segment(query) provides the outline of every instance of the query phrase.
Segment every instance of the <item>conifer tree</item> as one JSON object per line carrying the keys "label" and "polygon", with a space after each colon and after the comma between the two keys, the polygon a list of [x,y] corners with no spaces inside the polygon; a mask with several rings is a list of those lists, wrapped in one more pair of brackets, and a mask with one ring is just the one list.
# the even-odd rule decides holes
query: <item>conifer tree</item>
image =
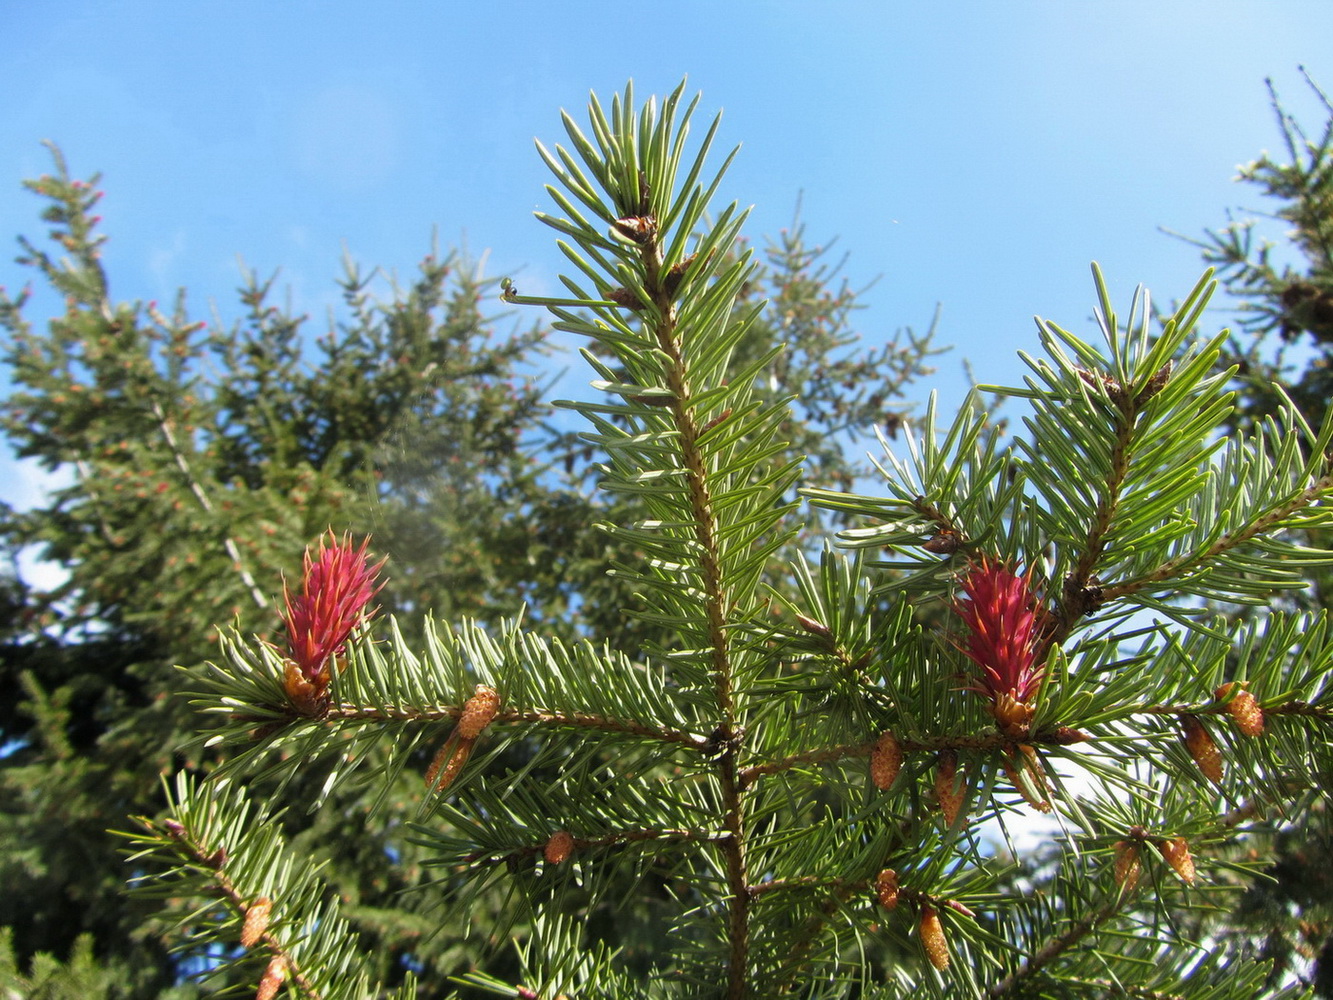
{"label": "conifer tree", "polygon": [[[1232,421],[1234,427],[1253,425],[1292,400],[1311,423],[1322,423],[1329,411],[1333,349],[1333,130],[1333,103],[1307,74],[1306,80],[1326,115],[1320,127],[1308,132],[1283,106],[1270,80],[1269,91],[1282,140],[1281,154],[1263,156],[1240,169],[1239,178],[1269,201],[1263,212],[1251,210],[1195,241],[1236,307],[1239,324],[1223,348],[1223,363],[1234,367],[1240,404]],[[1223,932],[1245,941],[1252,952],[1272,958],[1277,969],[1301,971],[1310,966],[1318,995],[1333,996],[1333,821],[1326,796],[1292,818],[1277,839],[1272,860],[1247,887]],[[1332,580],[1324,567],[1311,567],[1308,588],[1287,598],[1301,607],[1316,610],[1329,608]],[[1329,534],[1311,530],[1308,544],[1329,546]],[[1268,233],[1271,220],[1285,225],[1281,233]]]}
{"label": "conifer tree", "polygon": [[[637,504],[588,489],[586,445],[549,420],[538,379],[547,331],[535,325],[501,335],[487,281],[458,253],[433,253],[401,284],[346,261],[340,287],[344,307],[322,336],[308,336],[309,320],[275,304],[276,279],[243,275],[240,319],[210,326],[194,322],[183,294],[172,309],[114,299],[97,211],[99,180],[76,180],[56,150],[54,172],[28,184],[45,201],[51,241],[23,240],[21,262],[62,297],[64,310],[43,327],[31,323],[32,290],[0,294],[11,388],[2,425],[15,450],[69,476],[50,502],[28,511],[3,510],[3,540],[8,558],[0,632],[0,729],[8,752],[0,759],[1,925],[11,928],[13,988],[84,997],[195,995],[195,986],[176,981],[209,963],[206,942],[169,954],[171,915],[123,894],[127,868],[108,827],[125,827],[127,814],[155,815],[163,805],[161,774],[209,768],[216,748],[189,747],[200,720],[180,694],[189,682],[172,664],[193,665],[215,654],[219,624],[280,642],[283,581],[299,592],[302,547],[330,529],[367,537],[392,566],[375,601],[416,647],[428,613],[491,624],[515,614],[560,636],[612,638],[629,645],[661,630],[618,614],[632,598],[607,564],[633,558],[634,547],[584,529],[595,520],[630,517]],[[875,352],[857,351],[851,331],[857,296],[797,223],[770,246],[744,294],[756,307],[744,350],[759,353],[779,339],[791,344],[791,361],[763,391],[778,396],[797,384],[815,387],[788,425],[792,439],[815,443],[821,481],[849,483],[857,471],[839,445],[846,435],[890,418],[934,350],[929,337],[906,332]],[[316,859],[382,981],[399,980],[410,967],[428,974],[422,996],[443,995],[448,972],[478,961],[479,947],[460,938],[462,923],[484,926],[491,899],[440,923],[431,894],[416,891],[429,875],[404,831],[422,793],[418,773],[407,774],[373,815],[384,789],[336,788],[321,810],[307,810],[325,776],[308,770],[282,784],[283,832],[295,848]],[[34,546],[69,577],[50,594],[30,587],[13,568],[19,551]],[[434,750],[423,749],[413,766],[424,770]]]}
{"label": "conifer tree", "polygon": [[[252,632],[274,628],[282,579],[299,575],[300,553],[290,540],[315,538],[331,525],[367,532],[374,523],[383,541],[420,554],[418,563],[403,558],[393,608],[407,615],[424,590],[469,596],[466,613],[480,613],[492,597],[483,550],[502,566],[505,517],[535,492],[535,466],[519,444],[546,417],[536,387],[514,370],[541,342],[537,328],[497,338],[480,311],[484,284],[457,255],[426,257],[412,283],[384,302],[350,260],[341,283],[348,318],[313,345],[300,336],[302,320],[270,304],[271,283],[246,275],[240,294],[246,313],[232,328],[209,328],[190,319],[183,296],[172,309],[113,300],[95,214],[99,182],[73,179],[57,151],[54,172],[27,185],[46,200],[53,249],[23,239],[21,261],[64,297],[64,312],[38,331],[23,316],[28,290],[0,297],[13,390],[5,402],[4,429],[18,453],[73,474],[48,505],[6,517],[5,538],[12,549],[34,545],[69,575],[52,593],[22,590],[7,634],[3,673],[5,756],[0,776],[5,801],[2,922],[11,928],[21,969],[40,951],[63,959],[82,933],[140,996],[157,995],[181,974],[149,920],[152,909],[124,898],[125,864],[109,831],[127,813],[160,809],[160,775],[203,762],[184,749],[198,726],[181,693],[173,663],[198,663],[216,650],[215,625],[231,621]],[[384,941],[389,963],[420,935],[420,918],[385,905],[393,889],[369,848],[360,855],[330,852],[343,893],[365,903],[368,924]],[[367,831],[352,803],[345,818],[326,813],[305,836],[336,844],[340,825]],[[452,547],[479,546],[471,559],[431,560],[445,536]],[[432,512],[409,519],[394,517],[404,506],[424,507],[435,492]],[[391,508],[377,494],[391,487],[396,500]]]}
{"label": "conifer tree", "polygon": [[[528,298],[506,282],[507,301],[549,308],[557,327],[588,338],[584,356],[607,400],[567,404],[586,420],[604,491],[632,500],[637,520],[598,525],[625,553],[616,570],[635,598],[625,612],[656,633],[629,648],[569,637],[538,622],[429,621],[415,646],[392,619],[370,619],[370,555],[334,538],[309,559],[303,595],[329,590],[322,617],[289,599],[287,617],[315,630],[323,644],[275,646],[229,630],[218,662],[192,673],[198,708],[221,722],[210,738],[232,753],[208,780],[176,779],[171,818],[145,821],[133,842],[145,892],[199,901],[182,922],[192,942],[211,942],[268,997],[411,996],[415,984],[375,993],[371,958],[347,935],[334,901],[268,820],[288,799],[250,793],[257,776],[292,781],[317,771],[328,799],[353,787],[387,800],[411,773],[427,792],[411,829],[443,915],[500,897],[520,945],[516,979],[475,971],[459,987],[516,997],[937,997],[1298,996],[1300,986],[1269,982],[1270,967],[1191,936],[1279,823],[1319,799],[1329,766],[1328,615],[1273,604],[1331,556],[1301,538],[1328,525],[1333,423],[1310,425],[1290,403],[1224,437],[1238,402],[1218,361],[1225,339],[1194,332],[1214,284],[1207,274],[1155,336],[1143,297],[1121,318],[1097,272],[1098,331],[1086,338],[1042,320],[1025,385],[1002,389],[1031,408],[1010,441],[973,396],[951,420],[930,408],[899,444],[886,436],[875,492],[806,487],[782,433],[791,401],[762,392],[783,345],[736,359],[761,309],[744,298],[754,256],[737,245],[745,213],[709,205],[729,158],[713,166],[716,119],[693,144],[683,86],[660,102],[592,101],[586,128],[565,115],[568,145],[540,149],[553,174],[551,225],[571,266],[564,298]],[[1058,848],[1039,893],[1011,880],[1014,862],[982,837],[1038,813],[1059,818]],[[849,519],[835,546],[797,545],[808,505]],[[1246,619],[1216,614],[1210,601],[1254,606]],[[666,947],[639,947],[666,929]]]}

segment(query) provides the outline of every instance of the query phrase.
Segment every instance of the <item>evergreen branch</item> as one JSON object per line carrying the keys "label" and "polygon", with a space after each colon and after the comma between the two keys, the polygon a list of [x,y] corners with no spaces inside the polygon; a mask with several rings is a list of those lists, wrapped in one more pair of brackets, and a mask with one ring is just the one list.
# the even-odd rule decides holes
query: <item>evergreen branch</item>
{"label": "evergreen branch", "polygon": [[[162,830],[175,844],[180,855],[186,862],[206,872],[216,888],[216,892],[243,920],[241,935],[243,947],[250,949],[261,943],[270,956],[270,968],[278,968],[272,962],[278,962],[283,971],[282,977],[295,985],[306,1000],[323,1000],[321,993],[302,972],[296,960],[278,936],[268,929],[272,902],[267,896],[252,897],[238,889],[227,870],[228,854],[222,846],[209,851],[197,842],[180,822],[170,818],[161,823]],[[151,821],[142,821],[151,835],[158,832],[157,825]]]}
{"label": "evergreen branch", "polygon": [[[209,948],[224,944],[233,955],[215,964],[217,969],[241,964],[260,944],[269,957],[258,996],[273,997],[284,980],[307,1000],[357,1000],[382,993],[367,980],[364,955],[358,953],[356,937],[319,880],[317,867],[290,852],[271,813],[254,809],[242,789],[225,780],[198,783],[182,772],[169,795],[171,817],[160,821],[139,817],[142,834],[123,834],[136,848],[131,861],[148,861],[162,870],[154,877],[140,876],[133,890],[137,894],[210,901],[181,918],[193,924],[192,944]],[[413,1000],[416,984],[410,975],[404,988],[389,996]],[[220,900],[231,913],[220,917],[214,909]],[[242,947],[238,953],[230,942],[238,938]]]}
{"label": "evergreen branch", "polygon": [[645,284],[662,319],[653,326],[659,348],[667,358],[667,387],[671,396],[670,411],[679,436],[680,455],[686,471],[689,500],[694,516],[694,532],[699,554],[717,702],[721,720],[714,734],[718,744],[725,747],[717,763],[728,837],[719,843],[725,859],[729,889],[729,933],[731,946],[728,997],[735,1000],[745,997],[749,930],[743,787],[737,776],[737,721],[732,689],[734,671],[727,618],[732,602],[719,557],[718,527],[714,513],[708,474],[699,441],[701,430],[696,421],[681,347],[676,332],[676,310],[664,276],[661,249],[655,240],[643,245],[641,256],[645,271]]}
{"label": "evergreen branch", "polygon": [[1094,571],[1105,550],[1110,529],[1120,501],[1122,487],[1129,472],[1130,446],[1134,431],[1136,398],[1124,387],[1118,386],[1121,405],[1113,407],[1114,427],[1108,474],[1103,482],[1080,553],[1063,587],[1062,599],[1057,602],[1056,613],[1046,634],[1036,651],[1036,662],[1043,662],[1052,646],[1061,645],[1081,618],[1090,611],[1097,600],[1106,601],[1104,590],[1097,587]]}
{"label": "evergreen branch", "polygon": [[1131,446],[1135,422],[1136,399],[1128,392],[1129,387],[1117,386],[1119,405],[1113,407],[1113,437],[1109,462],[1109,474],[1101,484],[1103,488],[1097,502],[1081,552],[1072,570],[1073,580],[1081,587],[1085,587],[1106,546],[1108,533],[1119,505],[1121,490],[1129,473]]}
{"label": "evergreen branch", "polygon": [[1326,498],[1333,489],[1333,474],[1326,474],[1310,486],[1290,497],[1279,505],[1268,509],[1234,531],[1224,533],[1211,545],[1203,549],[1168,560],[1149,572],[1128,580],[1102,587],[1101,600],[1107,602],[1126,598],[1169,580],[1176,580],[1207,569],[1221,556],[1264,535],[1301,511]]}
{"label": "evergreen branch", "polygon": [[1026,959],[1020,967],[989,987],[984,995],[988,998],[996,998],[1012,994],[1039,972],[1075,946],[1091,933],[1120,912],[1128,898],[1128,892],[1090,915],[1072,922],[1067,930],[1053,938]]}
{"label": "evergreen branch", "polygon": [[[684,123],[667,161],[677,91],[660,120],[652,104],[639,112],[629,90],[613,103],[609,121],[595,98],[588,107],[596,147],[565,117],[566,130],[583,160],[611,199],[605,206],[559,150],[561,165],[545,157],[563,186],[604,220],[612,219],[610,242],[563,198],[556,199],[575,221],[543,219],[568,235],[619,284],[604,297],[639,313],[652,350],[646,357],[620,351],[620,360],[636,378],[624,378],[596,363],[606,388],[635,406],[626,415],[650,430],[637,436],[585,410],[600,432],[599,438],[623,471],[614,487],[634,492],[661,507],[664,537],[656,572],[638,577],[674,607],[662,620],[699,637],[695,647],[707,660],[717,718],[711,738],[718,751],[714,764],[726,837],[720,843],[728,890],[728,997],[738,1000],[746,994],[749,936],[744,792],[737,776],[741,729],[734,691],[736,668],[730,619],[746,574],[758,573],[773,515],[744,517],[763,510],[767,497],[784,486],[781,472],[747,483],[766,453],[758,446],[729,465],[718,457],[734,446],[717,434],[705,441],[714,424],[699,421],[707,397],[725,397],[730,391],[704,390],[696,398],[691,371],[721,379],[722,363],[737,333],[721,336],[747,267],[736,263],[709,285],[697,279],[713,271],[714,258],[730,250],[740,221],[734,205],[723,211],[687,258],[678,256],[719,182],[725,163],[708,188],[693,188],[711,133],[678,197],[671,191]],[[585,331],[615,347],[607,326],[588,327]],[[600,287],[604,279],[572,253],[567,253]],[[686,358],[685,344],[689,337],[699,356]],[[754,378],[745,372],[735,382],[744,389]],[[606,251],[630,266],[611,266]],[[696,606],[703,614],[697,626],[691,616]],[[690,603],[690,613],[677,604],[683,595]],[[683,570],[687,581],[682,591],[677,577]]]}

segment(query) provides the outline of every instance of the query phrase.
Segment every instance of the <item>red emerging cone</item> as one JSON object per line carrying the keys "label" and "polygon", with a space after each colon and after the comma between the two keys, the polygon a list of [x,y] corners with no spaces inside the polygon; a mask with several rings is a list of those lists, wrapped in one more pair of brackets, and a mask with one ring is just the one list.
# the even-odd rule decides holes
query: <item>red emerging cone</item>
{"label": "red emerging cone", "polygon": [[356,626],[367,616],[366,607],[384,584],[375,582],[384,560],[371,566],[367,558],[368,539],[355,549],[346,535],[340,542],[331,530],[315,555],[308,549],[305,553],[302,592],[295,596],[284,586],[285,620],[288,635],[289,657],[284,686],[294,705],[303,712],[314,714],[326,703],[330,661],[339,654]]}
{"label": "red emerging cone", "polygon": [[1035,708],[1029,703],[1039,690],[1045,672],[1038,662],[1045,614],[1034,592],[1030,575],[1020,575],[1009,568],[985,558],[969,567],[959,583],[964,597],[954,603],[953,609],[968,628],[967,638],[958,644],[961,651],[981,669],[970,689],[990,699],[990,710],[1002,732],[1011,736],[1025,736]]}

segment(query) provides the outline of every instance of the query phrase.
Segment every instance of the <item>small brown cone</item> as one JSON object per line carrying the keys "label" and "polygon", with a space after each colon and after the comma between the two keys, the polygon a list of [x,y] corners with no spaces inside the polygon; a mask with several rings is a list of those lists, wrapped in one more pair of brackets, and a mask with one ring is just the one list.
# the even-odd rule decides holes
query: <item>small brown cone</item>
{"label": "small brown cone", "polygon": [[1256,737],[1263,734],[1265,724],[1263,711],[1254,695],[1247,691],[1240,691],[1228,705],[1228,709],[1240,732],[1247,737]]}
{"label": "small brown cone", "polygon": [[1140,843],[1136,840],[1122,840],[1115,843],[1114,875],[1116,884],[1128,892],[1136,887],[1142,875],[1142,867],[1140,857]]}
{"label": "small brown cone", "polygon": [[472,740],[458,739],[456,731],[446,739],[437,752],[425,774],[425,783],[428,791],[443,791],[449,787],[461,771],[469,757],[473,744]]}
{"label": "small brown cone", "polygon": [[881,906],[889,910],[895,909],[899,901],[899,883],[896,871],[886,868],[881,871],[876,879],[875,886],[876,896]]}
{"label": "small brown cone", "polygon": [[1214,784],[1220,784],[1222,779],[1222,756],[1216,744],[1200,720],[1191,714],[1182,717],[1181,723],[1185,745],[1192,758],[1205,778]]}
{"label": "small brown cone", "polygon": [[272,1000],[277,994],[287,976],[287,964],[284,956],[275,956],[269,962],[258,985],[255,1000]]}
{"label": "small brown cone", "polygon": [[561,830],[554,833],[549,839],[544,848],[543,855],[546,861],[553,865],[558,865],[569,857],[574,847],[574,837],[567,831]]}
{"label": "small brown cone", "polygon": [[922,945],[931,964],[936,970],[943,971],[948,968],[950,961],[949,949],[943,928],[936,910],[929,904],[922,904],[918,929]]}
{"label": "small brown cone", "polygon": [[935,786],[936,797],[945,820],[951,828],[957,821],[965,800],[966,780],[958,777],[957,754],[950,749],[939,754]]}
{"label": "small brown cone", "polygon": [[272,905],[272,901],[267,896],[259,896],[249,907],[246,911],[240,936],[240,944],[245,948],[251,948],[262,938],[268,927]]}
{"label": "small brown cone", "polygon": [[456,732],[462,740],[475,740],[494,718],[500,707],[499,695],[493,688],[479,684],[464,706],[457,724]]}
{"label": "small brown cone", "polygon": [[1181,879],[1188,885],[1194,885],[1196,878],[1196,869],[1185,838],[1179,837],[1172,839],[1165,839],[1157,842],[1157,846],[1165,859]]}
{"label": "small brown cone", "polygon": [[1218,700],[1227,699],[1237,687],[1241,688],[1226,703],[1226,708],[1241,733],[1248,737],[1257,737],[1264,732],[1264,714],[1255,697],[1245,687],[1246,682],[1228,682],[1217,689],[1215,695]]}
{"label": "small brown cone", "polygon": [[887,731],[882,734],[872,750],[870,760],[870,771],[872,779],[878,789],[887,790],[892,786],[900,771],[903,761],[903,751],[892,733]]}

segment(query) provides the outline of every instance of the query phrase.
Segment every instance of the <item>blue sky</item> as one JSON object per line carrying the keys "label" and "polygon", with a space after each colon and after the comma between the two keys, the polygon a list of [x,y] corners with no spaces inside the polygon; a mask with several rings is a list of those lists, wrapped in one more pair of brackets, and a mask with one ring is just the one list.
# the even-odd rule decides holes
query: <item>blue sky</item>
{"label": "blue sky", "polygon": [[[59,142],[77,176],[103,171],[106,258],[116,299],[169,300],[184,286],[198,318],[237,315],[238,257],[263,274],[282,269],[278,284],[321,326],[344,248],[364,264],[409,273],[437,227],[441,243],[486,253],[489,275],[516,273],[524,293],[553,287],[562,262],[532,210],[547,208],[533,139],[560,140],[559,108],[581,115],[589,89],[608,96],[633,78],[639,95],[666,92],[687,74],[705,112],[724,110],[723,143],[743,145],[723,195],[756,206],[748,232],[757,238],[789,224],[799,195],[811,239],[838,238],[854,286],[879,278],[857,320],[872,343],[906,324],[922,330],[941,305],[940,341],[956,347],[919,395],[938,387],[947,403],[961,398],[964,358],[983,382],[1021,378],[1015,350],[1034,346],[1033,313],[1086,331],[1093,301],[1088,262],[1100,261],[1121,303],[1143,282],[1161,302],[1185,294],[1203,269],[1196,251],[1157,227],[1192,233],[1224,222],[1227,207],[1262,207],[1253,192],[1234,183],[1235,166],[1280,145],[1263,80],[1271,75],[1292,109],[1316,126],[1321,119],[1296,67],[1333,88],[1333,4],[1325,2],[1077,2],[702,2],[384,3],[139,0],[0,3],[0,239],[42,234],[38,200],[18,186],[50,166],[41,139]],[[30,497],[31,474],[0,455],[0,499]],[[26,279],[9,251],[0,256],[0,284],[16,287]]]}

